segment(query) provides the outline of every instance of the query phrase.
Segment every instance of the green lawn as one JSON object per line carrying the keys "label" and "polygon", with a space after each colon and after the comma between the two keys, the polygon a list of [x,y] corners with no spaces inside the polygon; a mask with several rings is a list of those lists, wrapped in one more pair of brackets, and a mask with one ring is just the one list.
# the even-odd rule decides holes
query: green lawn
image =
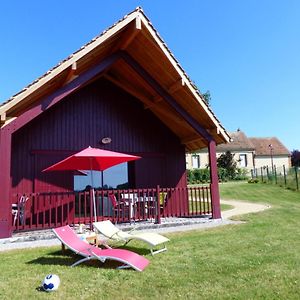
{"label": "green lawn", "polygon": [[[221,198],[245,200],[271,204],[272,208],[260,213],[243,216],[239,219],[248,222],[238,225],[230,225],[207,230],[168,234],[171,241],[168,246],[168,251],[151,257],[143,244],[133,243],[131,249],[147,255],[151,262],[147,269],[141,273],[129,270],[114,270],[112,264],[99,267],[99,263],[84,264],[73,268],[67,267],[75,259],[71,256],[62,256],[59,247],[44,248],[29,250],[16,250],[0,254],[0,268],[1,272],[0,289],[0,299],[165,299],[300,299],[300,194],[272,185],[239,183],[241,184],[221,184]],[[58,274],[61,280],[61,285],[58,291],[50,294],[37,290],[41,281],[48,272]]]}

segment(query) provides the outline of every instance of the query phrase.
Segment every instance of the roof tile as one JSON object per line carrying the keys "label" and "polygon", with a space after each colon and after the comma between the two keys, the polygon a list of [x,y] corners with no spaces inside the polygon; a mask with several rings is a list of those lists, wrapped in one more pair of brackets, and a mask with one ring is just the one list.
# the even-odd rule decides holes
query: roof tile
{"label": "roof tile", "polygon": [[256,155],[270,155],[270,150],[272,147],[273,151],[273,155],[290,155],[290,151],[275,137],[271,137],[263,138],[251,137],[253,138],[249,138],[249,139],[255,147],[255,151]]}

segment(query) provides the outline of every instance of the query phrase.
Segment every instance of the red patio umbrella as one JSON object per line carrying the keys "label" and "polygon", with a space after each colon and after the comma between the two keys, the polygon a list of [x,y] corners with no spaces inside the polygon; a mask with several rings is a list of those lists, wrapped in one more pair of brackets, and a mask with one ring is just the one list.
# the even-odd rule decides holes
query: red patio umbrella
{"label": "red patio umbrella", "polygon": [[[55,164],[43,170],[43,171],[52,171],[75,170],[88,170],[92,171],[94,170],[102,172],[102,187],[103,185],[103,171],[113,166],[126,162],[136,160],[142,157],[122,153],[111,151],[95,148],[89,147],[79,152],[74,154]],[[93,190],[93,201],[95,220],[96,222],[96,211],[95,194]],[[92,189],[93,189],[93,174],[91,171]]]}

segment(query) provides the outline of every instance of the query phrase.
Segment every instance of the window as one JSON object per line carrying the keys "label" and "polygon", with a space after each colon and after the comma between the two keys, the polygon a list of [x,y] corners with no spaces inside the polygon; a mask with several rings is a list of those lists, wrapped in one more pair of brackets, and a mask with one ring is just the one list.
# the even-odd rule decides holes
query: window
{"label": "window", "polygon": [[[115,166],[103,171],[103,188],[108,189],[115,188],[119,188],[123,189],[128,187],[128,163],[124,163]],[[92,176],[93,178],[93,188],[102,188],[101,171],[82,171],[79,176],[78,174],[74,175],[74,191],[80,191],[84,190],[92,185]]]}
{"label": "window", "polygon": [[192,168],[200,168],[200,156],[198,155],[192,155]]}
{"label": "window", "polygon": [[240,154],[239,157],[240,167],[247,167],[247,155],[245,154]]}

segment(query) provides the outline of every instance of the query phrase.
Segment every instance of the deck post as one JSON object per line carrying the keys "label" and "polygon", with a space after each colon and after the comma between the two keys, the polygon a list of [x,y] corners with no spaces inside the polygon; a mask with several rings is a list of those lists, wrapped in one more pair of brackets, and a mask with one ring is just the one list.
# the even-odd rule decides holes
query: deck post
{"label": "deck post", "polygon": [[216,156],[216,144],[214,140],[210,140],[208,146],[209,153],[210,171],[210,178],[211,182],[210,186],[211,192],[212,215],[213,220],[214,219],[221,219],[220,198],[219,190],[218,177],[217,163]]}
{"label": "deck post", "polygon": [[155,223],[157,224],[161,224],[160,206],[160,186],[158,185],[156,189],[156,195],[157,193],[156,202],[156,218]]}
{"label": "deck post", "polygon": [[10,197],[11,185],[10,175],[11,173],[11,135],[10,126],[6,126],[0,130],[0,182],[1,199],[0,200],[0,238],[7,238],[12,236],[12,205]]}

